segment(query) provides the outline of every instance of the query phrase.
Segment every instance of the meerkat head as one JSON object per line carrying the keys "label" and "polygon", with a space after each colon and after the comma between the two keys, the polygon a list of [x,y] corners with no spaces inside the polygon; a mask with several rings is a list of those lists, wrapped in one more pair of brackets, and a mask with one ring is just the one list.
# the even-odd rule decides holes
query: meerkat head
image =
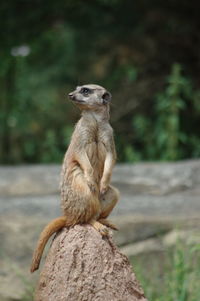
{"label": "meerkat head", "polygon": [[82,110],[87,110],[95,109],[103,107],[108,106],[111,100],[111,94],[104,88],[98,85],[90,84],[86,84],[88,85],[79,86],[75,88],[77,89],[70,93],[69,94],[69,98]]}

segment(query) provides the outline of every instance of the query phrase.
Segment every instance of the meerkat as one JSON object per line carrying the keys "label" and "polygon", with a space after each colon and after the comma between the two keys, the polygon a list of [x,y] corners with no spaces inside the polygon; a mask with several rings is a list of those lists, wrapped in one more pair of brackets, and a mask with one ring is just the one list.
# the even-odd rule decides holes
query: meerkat
{"label": "meerkat", "polygon": [[70,144],[64,158],[61,175],[61,207],[64,215],[49,223],[44,229],[41,234],[34,252],[31,267],[31,273],[38,269],[44,248],[51,235],[64,227],[69,227],[78,224],[90,224],[104,236],[108,235],[108,227],[115,229],[117,228],[106,219],[118,201],[119,193],[117,189],[110,185],[110,181],[113,169],[116,159],[116,153],[112,127],[109,123],[109,110],[111,98],[111,94],[104,88],[98,85],[90,84],[88,85],[78,86],[75,91],[69,93],[69,98],[81,111],[81,117],[76,125],[72,135]]}

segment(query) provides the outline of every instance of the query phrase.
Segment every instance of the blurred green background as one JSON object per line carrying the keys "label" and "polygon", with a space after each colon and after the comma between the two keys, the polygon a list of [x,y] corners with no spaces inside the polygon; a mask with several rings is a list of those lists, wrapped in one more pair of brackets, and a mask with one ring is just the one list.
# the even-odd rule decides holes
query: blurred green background
{"label": "blurred green background", "polygon": [[197,1],[178,0],[168,1],[154,0],[150,1],[140,0],[98,0],[74,1],[70,0],[48,1],[8,0],[0,3],[0,26],[1,30],[0,53],[0,163],[7,164],[60,162],[69,143],[71,133],[79,113],[67,99],[67,94],[78,84],[97,83],[106,87],[113,94],[112,116],[111,121],[115,131],[115,137],[119,161],[162,160],[175,160],[200,157],[200,137],[199,128],[200,106],[200,29],[200,21]]}

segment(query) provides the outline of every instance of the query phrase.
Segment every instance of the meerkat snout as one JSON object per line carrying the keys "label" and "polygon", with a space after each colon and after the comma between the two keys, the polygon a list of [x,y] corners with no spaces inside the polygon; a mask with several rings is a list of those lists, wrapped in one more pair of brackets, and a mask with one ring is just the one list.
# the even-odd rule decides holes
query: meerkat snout
{"label": "meerkat snout", "polygon": [[71,92],[68,94],[68,98],[73,101],[74,100],[74,96],[73,92]]}

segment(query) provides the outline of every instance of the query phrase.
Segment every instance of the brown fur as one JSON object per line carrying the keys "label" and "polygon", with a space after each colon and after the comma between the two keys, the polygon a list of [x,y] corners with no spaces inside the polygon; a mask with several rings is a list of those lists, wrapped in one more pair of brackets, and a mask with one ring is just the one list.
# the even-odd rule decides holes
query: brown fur
{"label": "brown fur", "polygon": [[[64,158],[61,177],[61,205],[64,216],[56,219],[49,223],[42,232],[33,256],[31,267],[31,273],[38,269],[41,257],[45,246],[50,236],[65,226],[72,226],[76,224],[80,224],[89,223],[103,235],[108,235],[108,229],[106,226],[116,229],[106,218],[110,213],[118,200],[119,195],[117,189],[110,185],[110,180],[114,164],[116,159],[116,155],[112,129],[109,123],[109,103],[111,96],[103,87],[96,85],[85,85],[81,87],[77,87],[75,91],[68,95],[72,100],[82,111],[82,116],[75,127],[70,144]],[[90,93],[83,93],[84,89],[89,89]]]}

